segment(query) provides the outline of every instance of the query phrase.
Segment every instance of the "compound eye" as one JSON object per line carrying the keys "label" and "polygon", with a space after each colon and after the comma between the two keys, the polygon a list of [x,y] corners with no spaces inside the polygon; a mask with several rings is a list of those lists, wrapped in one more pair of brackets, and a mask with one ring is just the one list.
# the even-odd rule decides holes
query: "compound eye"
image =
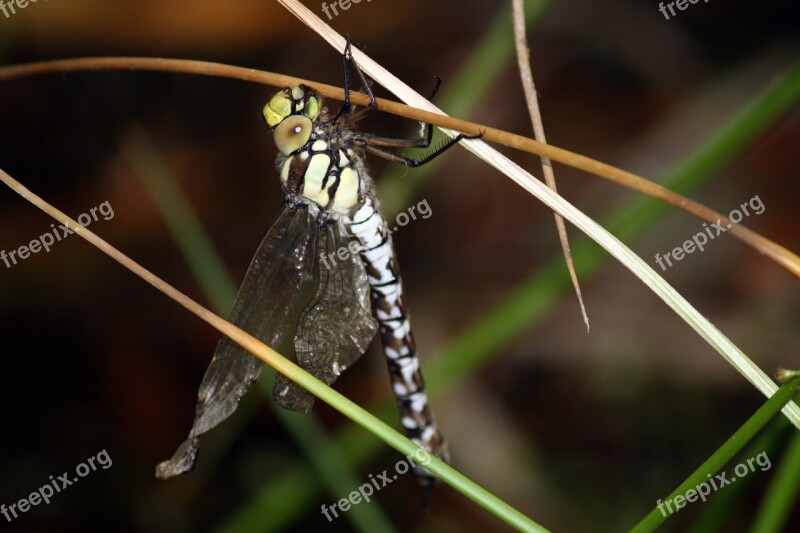
{"label": "compound eye", "polygon": [[321,109],[322,98],[318,95],[314,95],[309,97],[305,105],[303,112],[303,114],[312,120],[316,119],[320,113]]}
{"label": "compound eye", "polygon": [[268,127],[273,128],[292,112],[292,102],[288,89],[277,92],[263,108],[263,115]]}
{"label": "compound eye", "polygon": [[312,121],[307,117],[298,115],[294,115],[286,118],[274,129],[274,140],[278,149],[283,155],[287,156],[306,145],[309,141],[312,130]]}

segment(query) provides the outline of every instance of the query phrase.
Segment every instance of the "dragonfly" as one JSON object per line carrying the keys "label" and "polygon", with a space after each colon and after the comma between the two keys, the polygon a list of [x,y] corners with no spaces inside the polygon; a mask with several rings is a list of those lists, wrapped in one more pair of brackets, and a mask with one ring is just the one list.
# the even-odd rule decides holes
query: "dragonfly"
{"label": "dragonfly", "polygon": [[[426,123],[424,137],[413,139],[383,138],[354,129],[354,124],[377,106],[369,81],[353,59],[349,38],[342,56],[345,98],[337,114],[330,116],[319,93],[303,84],[277,91],[261,111],[278,149],[277,166],[284,195],[283,207],[257,249],[236,297],[230,321],[270,346],[277,347],[293,332],[296,363],[328,385],[364,354],[378,329],[404,431],[414,443],[447,462],[448,446],[436,424],[428,402],[390,228],[380,209],[373,182],[364,163],[366,152],[412,168],[431,161],[462,140],[479,137],[460,133],[417,160],[390,151],[399,147],[430,148],[433,127]],[[233,414],[243,396],[260,375],[264,364],[225,336],[220,340],[199,388],[195,417],[189,436],[170,459],[157,465],[156,475],[160,480],[192,471],[197,461],[201,436]],[[286,409],[308,413],[315,402],[313,395],[278,372],[273,389],[274,402]],[[371,103],[360,108],[350,104],[349,63],[358,74]],[[415,471],[423,488],[435,485],[437,478],[418,464]],[[357,250],[356,254],[336,254],[342,249]],[[437,77],[431,99],[441,83]]]}

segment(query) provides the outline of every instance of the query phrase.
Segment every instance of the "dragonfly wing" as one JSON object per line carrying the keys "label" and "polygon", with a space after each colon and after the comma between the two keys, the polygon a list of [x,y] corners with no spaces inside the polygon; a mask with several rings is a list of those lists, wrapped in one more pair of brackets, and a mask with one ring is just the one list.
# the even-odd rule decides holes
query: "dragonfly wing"
{"label": "dragonfly wing", "polygon": [[[287,332],[294,328],[297,317],[305,303],[302,295],[306,293],[315,273],[318,224],[305,208],[295,209],[284,209],[263,239],[252,260],[236,299],[230,321],[272,347],[277,347]],[[163,479],[191,471],[194,466],[199,448],[199,436],[212,428],[231,415],[248,389],[259,378],[263,364],[243,348],[224,336],[218,344],[212,360],[200,385],[195,417],[189,437],[179,448],[171,459],[158,465],[156,472],[157,477]]]}
{"label": "dragonfly wing", "polygon": [[[370,290],[365,269],[359,255],[348,250],[346,260],[339,260],[351,241],[341,224],[336,223],[327,226],[321,230],[318,248],[328,259],[319,264],[319,285],[316,295],[299,316],[295,347],[297,363],[323,382],[330,384],[365,352],[377,330],[377,324],[371,312]],[[314,396],[301,387],[278,374],[274,394],[276,402],[289,409],[308,412],[314,403]]]}

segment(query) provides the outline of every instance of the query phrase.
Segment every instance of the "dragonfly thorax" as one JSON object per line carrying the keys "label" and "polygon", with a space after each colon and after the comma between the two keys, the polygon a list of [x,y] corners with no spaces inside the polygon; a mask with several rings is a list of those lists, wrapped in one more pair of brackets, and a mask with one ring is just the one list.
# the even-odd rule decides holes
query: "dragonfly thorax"
{"label": "dragonfly thorax", "polygon": [[340,146],[325,135],[318,136],[314,134],[306,145],[288,156],[279,155],[277,162],[283,188],[287,195],[305,203],[312,203],[321,209],[335,215],[347,215],[362,203],[360,170],[362,166],[359,155],[354,152],[352,147]]}

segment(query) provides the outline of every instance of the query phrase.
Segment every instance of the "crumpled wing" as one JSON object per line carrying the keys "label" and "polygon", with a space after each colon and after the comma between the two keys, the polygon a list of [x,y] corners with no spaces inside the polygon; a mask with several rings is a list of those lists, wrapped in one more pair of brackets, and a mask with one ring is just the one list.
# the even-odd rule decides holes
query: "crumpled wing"
{"label": "crumpled wing", "polygon": [[[316,246],[320,226],[306,208],[283,210],[262,241],[253,258],[240,288],[229,320],[273,348],[277,347],[287,332],[293,329],[304,302],[303,297],[314,277],[317,260]],[[191,471],[194,467],[199,449],[199,437],[231,415],[248,389],[259,378],[263,363],[228,338],[223,336],[218,344],[212,360],[200,385],[195,417],[189,437],[178,449],[170,460],[160,463],[156,469],[156,477],[164,479]]]}
{"label": "crumpled wing", "polygon": [[[316,295],[299,317],[295,345],[297,364],[322,381],[330,385],[338,378],[339,374],[364,354],[377,330],[377,324],[371,312],[370,291],[365,268],[358,254],[349,253],[346,260],[339,260],[338,251],[347,248],[350,239],[340,223],[333,223],[321,230],[318,249],[328,258],[319,264],[319,286]],[[274,400],[283,407],[295,411],[308,412],[313,405],[315,397],[303,388],[278,373],[273,393]]]}

